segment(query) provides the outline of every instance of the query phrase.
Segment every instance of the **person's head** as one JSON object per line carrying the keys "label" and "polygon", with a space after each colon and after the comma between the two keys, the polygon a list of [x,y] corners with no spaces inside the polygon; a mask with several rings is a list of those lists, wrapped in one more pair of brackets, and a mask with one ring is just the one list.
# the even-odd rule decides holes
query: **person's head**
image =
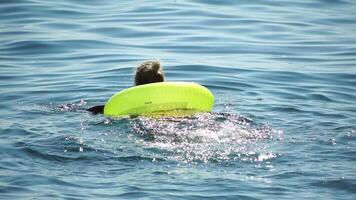
{"label": "person's head", "polygon": [[143,62],[140,66],[137,67],[135,77],[135,85],[140,85],[157,82],[162,82],[164,81],[164,77],[163,73],[161,69],[160,61],[158,60],[155,60],[151,61],[147,61]]}

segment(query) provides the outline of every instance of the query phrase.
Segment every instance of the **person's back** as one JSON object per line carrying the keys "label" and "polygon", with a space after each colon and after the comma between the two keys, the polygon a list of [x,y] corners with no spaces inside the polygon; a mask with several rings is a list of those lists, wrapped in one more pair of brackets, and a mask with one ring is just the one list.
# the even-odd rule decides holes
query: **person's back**
{"label": "person's back", "polygon": [[[152,61],[147,61],[143,62],[140,66],[137,67],[135,75],[135,86],[151,83],[158,82],[163,82],[164,80],[164,76],[161,67],[160,61],[158,60],[154,60]],[[104,105],[97,105],[99,106],[95,106],[88,109],[86,110],[94,114],[103,113],[104,109]]]}

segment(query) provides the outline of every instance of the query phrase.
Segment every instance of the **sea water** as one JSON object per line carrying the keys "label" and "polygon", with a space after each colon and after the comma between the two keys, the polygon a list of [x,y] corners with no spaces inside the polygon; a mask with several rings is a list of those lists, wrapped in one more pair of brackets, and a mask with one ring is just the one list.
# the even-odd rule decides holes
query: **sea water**
{"label": "sea water", "polygon": [[[273,1],[249,0],[189,0],[161,1],[69,0],[55,1],[33,0],[0,0],[0,199],[275,199],[356,199],[356,2],[351,0],[301,0],[297,1],[277,0]],[[133,85],[134,68],[144,60],[161,59],[167,81],[195,81],[209,88],[216,98],[213,112],[199,114],[185,118],[152,118],[146,117],[113,119],[100,115],[91,115],[85,109],[105,102],[111,95]]]}

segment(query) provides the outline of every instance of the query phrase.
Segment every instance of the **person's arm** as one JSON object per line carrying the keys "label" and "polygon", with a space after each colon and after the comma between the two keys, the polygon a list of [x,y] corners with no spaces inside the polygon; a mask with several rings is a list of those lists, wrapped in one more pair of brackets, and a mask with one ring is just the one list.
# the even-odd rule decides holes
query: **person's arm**
{"label": "person's arm", "polygon": [[88,111],[95,115],[99,113],[103,114],[104,109],[104,105],[97,105],[99,106],[95,106],[88,109],[86,110]]}

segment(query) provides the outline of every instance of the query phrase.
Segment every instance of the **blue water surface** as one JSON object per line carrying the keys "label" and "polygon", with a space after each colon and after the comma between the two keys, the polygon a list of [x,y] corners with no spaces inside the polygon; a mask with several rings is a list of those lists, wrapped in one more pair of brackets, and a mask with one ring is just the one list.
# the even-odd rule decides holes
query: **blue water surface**
{"label": "blue water surface", "polygon": [[[278,0],[178,0],[166,1],[66,0],[56,1],[34,0],[0,0],[0,199],[251,199],[356,199],[356,2],[352,0],[300,0],[296,1]],[[134,68],[144,60],[161,59],[167,81],[194,81],[206,86],[214,93],[216,102],[212,113],[204,113],[182,119],[172,118],[133,118],[111,119],[101,115],[92,115],[84,111],[88,107],[103,103],[113,94],[133,85]]]}

